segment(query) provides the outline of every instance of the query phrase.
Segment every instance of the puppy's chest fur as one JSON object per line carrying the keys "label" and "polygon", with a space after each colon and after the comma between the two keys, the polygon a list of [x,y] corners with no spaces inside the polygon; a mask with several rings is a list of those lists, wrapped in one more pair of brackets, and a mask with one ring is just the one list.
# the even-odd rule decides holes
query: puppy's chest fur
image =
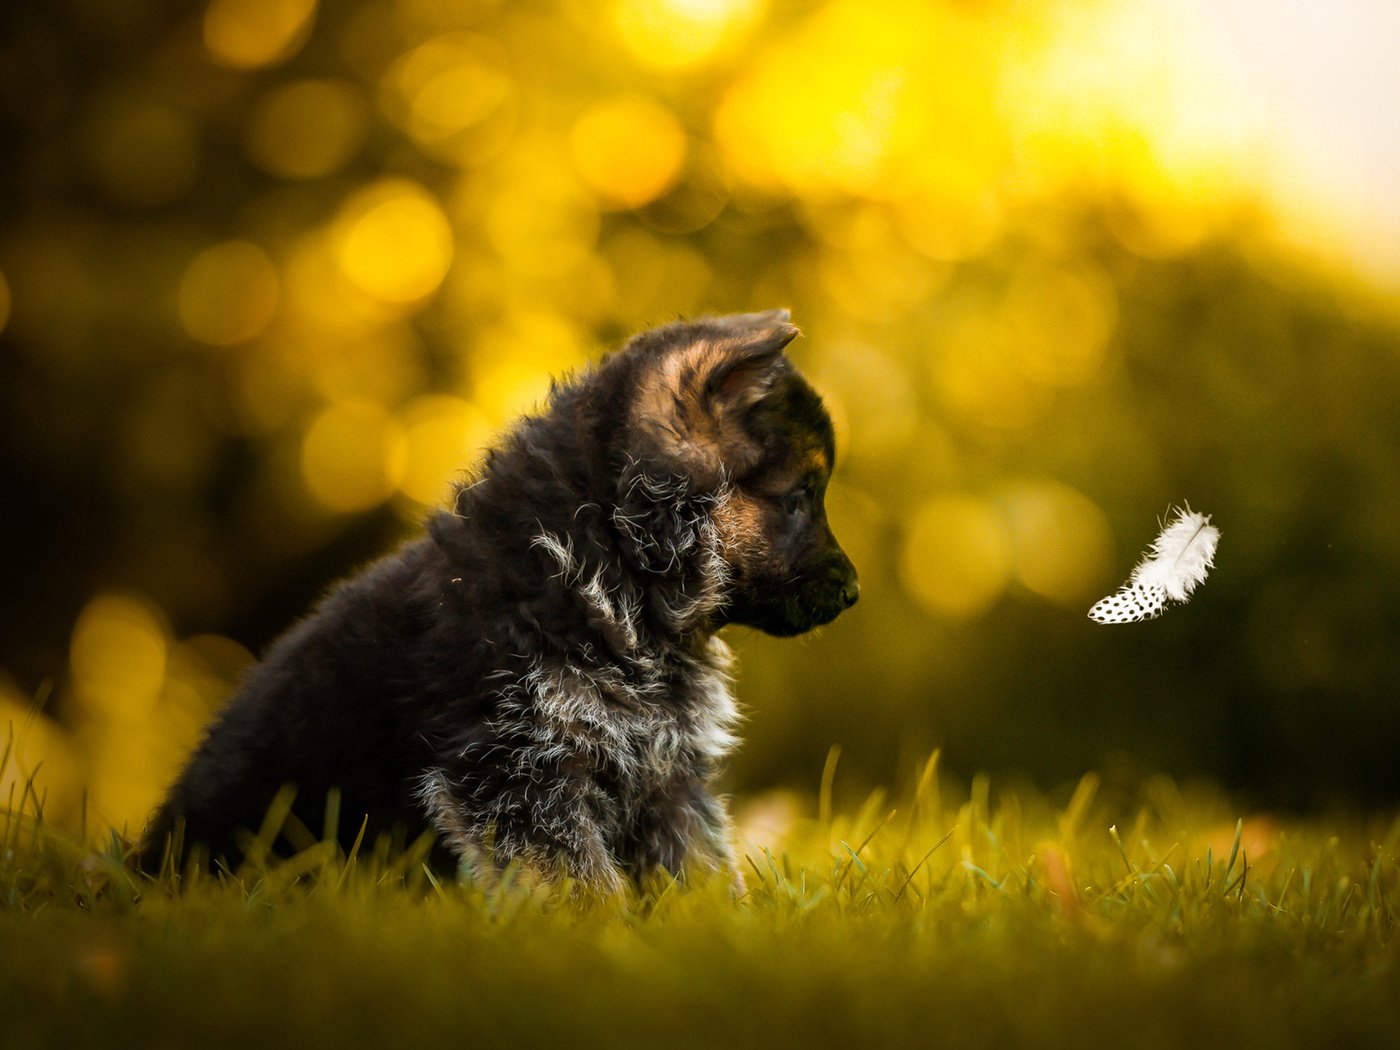
{"label": "puppy's chest fur", "polygon": [[[566,657],[537,656],[523,673],[501,672],[492,716],[486,724],[497,739],[517,741],[516,756],[588,781],[626,814],[676,781],[702,784],[712,775],[718,763],[738,742],[732,731],[739,718],[727,678],[733,655],[718,637],[710,636],[694,650],[657,640],[640,627],[641,596],[628,583],[610,587],[603,581],[618,574],[614,565],[591,566],[575,555],[573,543],[544,531],[531,542],[558,565],[553,580],[571,595],[575,609],[600,635],[596,643],[584,643]],[[690,598],[690,605],[704,607],[724,578],[716,568]],[[693,542],[712,550],[716,542],[711,529]]]}
{"label": "puppy's chest fur", "polygon": [[691,848],[690,837],[721,830],[705,788],[723,757],[738,743],[733,731],[740,718],[729,686],[730,651],[721,640],[712,636],[698,654],[672,653],[633,662],[590,665],[573,660],[536,658],[523,672],[496,671],[489,682],[490,714],[441,766],[427,771],[419,792],[432,821],[470,862],[486,842],[513,855],[538,860],[537,846],[557,847],[575,855],[604,857],[637,872],[659,864],[675,871]]}
{"label": "puppy's chest fur", "polygon": [[611,786],[624,806],[678,778],[704,778],[737,741],[731,731],[739,717],[724,673],[729,661],[728,649],[716,638],[710,640],[703,658],[661,671],[630,676],[614,667],[589,668],[563,663],[553,667],[535,666],[513,686],[503,691],[491,727],[503,738],[525,738],[539,749],[539,760],[559,763]]}

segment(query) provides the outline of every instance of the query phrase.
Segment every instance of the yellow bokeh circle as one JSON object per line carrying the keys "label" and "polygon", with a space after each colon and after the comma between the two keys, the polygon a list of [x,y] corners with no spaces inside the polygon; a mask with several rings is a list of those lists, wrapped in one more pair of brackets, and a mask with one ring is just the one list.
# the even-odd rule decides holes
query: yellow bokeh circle
{"label": "yellow bokeh circle", "polygon": [[139,723],[152,712],[160,698],[167,663],[168,633],[158,609],[139,597],[114,593],[100,595],[87,604],[74,627],[70,645],[70,671],[75,694],[83,710],[91,716],[120,722]]}
{"label": "yellow bokeh circle", "polygon": [[5,678],[0,677],[0,753],[5,753],[5,761],[0,764],[0,799],[14,812],[37,815],[41,809],[46,825],[66,826],[80,804],[83,786],[78,759],[71,739],[62,727],[39,710]]}
{"label": "yellow bokeh circle", "polygon": [[297,52],[304,44],[310,33],[316,7],[316,0],[210,0],[203,20],[203,35],[205,46],[211,56],[221,64],[241,69],[261,67],[281,62]]}
{"label": "yellow bokeh circle", "polygon": [[571,133],[572,154],[580,177],[604,205],[617,208],[637,208],[663,195],[677,180],[687,155],[687,136],[680,122],[668,109],[647,96],[623,95],[603,100],[584,113],[576,122]]}
{"label": "yellow bokeh circle", "polygon": [[970,619],[982,613],[998,599],[1008,582],[1011,567],[1006,530],[1002,520],[985,501],[961,494],[934,497],[918,508],[909,523],[900,552],[900,579],[907,593],[931,613],[950,619]]}
{"label": "yellow bokeh circle", "polygon": [[494,41],[467,33],[448,33],[431,39],[401,56],[390,68],[383,79],[382,98],[386,113],[418,142],[428,147],[443,143],[487,120],[510,95],[511,84]]}
{"label": "yellow bokeh circle", "polygon": [[401,429],[381,407],[365,402],[355,402],[326,408],[313,422],[303,437],[300,461],[303,481],[309,494],[326,510],[346,513],[366,510],[381,503],[392,495],[402,480],[406,464],[406,445]]}
{"label": "yellow bokeh circle", "polygon": [[1058,482],[1045,480],[1018,484],[1008,489],[1005,500],[1016,576],[1030,591],[1070,609],[1084,602],[1107,584],[1113,546],[1111,528],[1099,507],[1077,490]]}
{"label": "yellow bokeh circle", "polygon": [[1017,365],[1022,374],[1036,382],[1054,385],[1072,385],[1093,379],[1102,368],[1117,319],[1117,302],[1110,279],[1085,267],[1041,267],[1026,267],[1014,273],[1001,310],[1009,339],[1015,347]]}
{"label": "yellow bokeh circle", "polygon": [[193,338],[210,345],[227,346],[245,342],[262,332],[274,316],[279,298],[279,280],[273,263],[261,249],[247,241],[233,240],[214,245],[200,253],[185,270],[178,293],[178,310],[183,327]]}
{"label": "yellow bokeh circle", "polygon": [[281,85],[260,98],[251,112],[245,138],[248,155],[263,170],[285,178],[304,179],[320,177],[338,170],[349,160],[363,140],[367,125],[365,105],[358,91],[346,81],[310,79]]}
{"label": "yellow bokeh circle", "polygon": [[639,60],[648,65],[665,68],[679,68],[694,65],[712,57],[737,36],[739,31],[755,19],[761,5],[755,0],[616,0],[613,6],[613,19],[620,38]]}
{"label": "yellow bokeh circle", "polygon": [[431,395],[417,399],[407,406],[400,417],[407,450],[406,468],[399,486],[402,493],[418,504],[434,506],[442,503],[451,490],[452,483],[460,479],[474,466],[493,436],[493,429],[485,414],[468,400],[445,395]]}
{"label": "yellow bokeh circle", "polygon": [[381,302],[407,305],[430,295],[442,283],[454,256],[454,241],[451,227],[439,204],[420,186],[407,180],[387,179],[358,193],[347,202],[340,215],[337,260],[341,271],[354,287]]}

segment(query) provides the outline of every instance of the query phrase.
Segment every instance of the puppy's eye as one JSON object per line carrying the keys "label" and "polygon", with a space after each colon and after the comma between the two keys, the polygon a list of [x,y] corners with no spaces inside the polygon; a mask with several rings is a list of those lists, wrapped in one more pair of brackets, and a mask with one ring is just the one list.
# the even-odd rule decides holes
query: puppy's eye
{"label": "puppy's eye", "polygon": [[794,517],[807,513],[810,506],[811,496],[810,490],[805,487],[789,495],[786,500],[785,509],[788,515]]}

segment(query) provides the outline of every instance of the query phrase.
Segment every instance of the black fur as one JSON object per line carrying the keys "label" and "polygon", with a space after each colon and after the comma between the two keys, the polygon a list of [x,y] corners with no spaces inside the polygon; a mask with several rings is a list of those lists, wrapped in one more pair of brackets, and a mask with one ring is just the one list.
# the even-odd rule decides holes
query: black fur
{"label": "black fur", "polygon": [[151,868],[175,841],[236,863],[280,788],[295,787],[292,815],[316,838],[326,830],[328,792],[339,792],[338,821],[329,831],[348,847],[367,820],[367,835],[435,833],[441,848],[486,880],[511,860],[606,892],[658,868],[677,873],[694,866],[736,873],[725,806],[707,787],[730,746],[736,715],[727,684],[728,653],[714,632],[733,621],[788,635],[829,620],[856,599],[855,573],[827,528],[820,501],[834,450],[830,423],[818,399],[781,353],[796,331],[776,312],[672,324],[644,334],[582,377],[555,387],[546,412],[522,421],[421,537],[336,588],[312,615],[279,639],[215,722],[148,827],[142,858]]}

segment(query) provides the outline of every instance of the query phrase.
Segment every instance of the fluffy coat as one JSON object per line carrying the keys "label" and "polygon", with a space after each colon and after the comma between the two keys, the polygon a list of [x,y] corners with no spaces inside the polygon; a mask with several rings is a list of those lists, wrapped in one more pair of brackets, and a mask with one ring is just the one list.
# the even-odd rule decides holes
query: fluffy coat
{"label": "fluffy coat", "polygon": [[833,446],[826,412],[781,351],[795,333],[784,312],[677,323],[645,334],[583,376],[555,387],[546,410],[521,422],[417,540],[334,589],[314,614],[281,637],[215,722],[147,830],[145,861],[198,844],[235,864],[283,784],[297,791],[284,841],[331,834],[347,845],[361,832],[412,837],[430,829],[448,857],[488,881],[510,862],[608,893],[655,870],[720,869],[738,879],[726,808],[709,786],[736,740],[729,651],[715,631],[735,619],[785,634],[825,621],[855,600],[855,575],[820,516],[820,492],[800,529],[749,490],[815,459],[829,472]]}

